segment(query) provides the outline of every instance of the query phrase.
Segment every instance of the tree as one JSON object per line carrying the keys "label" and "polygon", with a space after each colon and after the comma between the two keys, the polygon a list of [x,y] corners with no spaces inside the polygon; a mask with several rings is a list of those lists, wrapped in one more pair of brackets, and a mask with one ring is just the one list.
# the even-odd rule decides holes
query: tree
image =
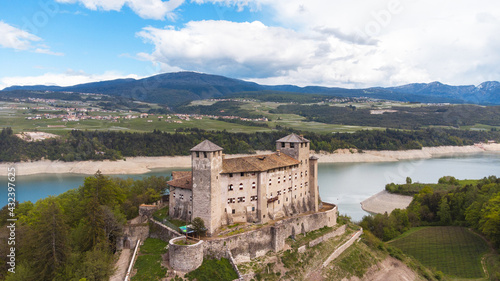
{"label": "tree", "polygon": [[52,280],[56,275],[58,270],[64,266],[70,251],[68,236],[69,229],[65,222],[60,206],[54,197],[50,197],[38,204],[37,209],[39,209],[39,215],[35,223],[32,225],[30,233],[31,241],[33,246],[32,259],[34,263],[34,267],[40,280]]}
{"label": "tree", "polygon": [[113,260],[113,256],[107,248],[107,245],[103,244],[98,244],[91,250],[85,253],[85,255],[81,264],[79,267],[78,274],[79,277],[83,277],[90,281],[95,281],[108,280],[114,271],[113,267],[114,265]]}
{"label": "tree", "polygon": [[445,197],[443,197],[440,203],[439,207],[438,216],[440,220],[441,224],[445,225],[449,225],[450,224],[452,220],[451,216],[450,207],[448,203],[448,199]]}
{"label": "tree", "polygon": [[205,234],[206,228],[203,219],[199,218],[201,217],[197,217],[193,219],[191,223],[194,231],[199,235],[201,236],[204,232]]}
{"label": "tree", "polygon": [[412,179],[410,177],[406,177],[406,184],[412,184]]}

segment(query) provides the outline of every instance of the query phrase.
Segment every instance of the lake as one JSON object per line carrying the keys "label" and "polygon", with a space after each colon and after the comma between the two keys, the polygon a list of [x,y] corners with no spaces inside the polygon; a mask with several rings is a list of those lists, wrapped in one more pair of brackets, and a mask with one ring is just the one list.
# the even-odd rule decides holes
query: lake
{"label": "lake", "polygon": [[[370,163],[351,163],[319,164],[318,181],[321,199],[325,201],[338,205],[339,213],[351,216],[354,221],[359,221],[367,213],[361,209],[360,202],[383,190],[386,184],[391,182],[404,183],[407,176],[412,178],[413,182],[434,183],[442,176],[453,176],[459,179],[477,179],[492,175],[500,177],[500,153],[481,153],[472,155],[394,162]],[[52,195],[57,195],[71,189],[80,186],[87,175],[71,174],[38,174],[40,175],[16,176],[16,197],[19,202],[29,201],[34,202],[39,199]],[[170,169],[158,169],[146,174],[136,175],[113,175],[122,178],[130,177],[138,179],[144,176],[157,175],[170,175],[172,170],[188,170],[185,168],[174,168]],[[7,200],[7,183],[6,178],[2,178],[0,183],[3,187],[0,193],[5,203]]]}

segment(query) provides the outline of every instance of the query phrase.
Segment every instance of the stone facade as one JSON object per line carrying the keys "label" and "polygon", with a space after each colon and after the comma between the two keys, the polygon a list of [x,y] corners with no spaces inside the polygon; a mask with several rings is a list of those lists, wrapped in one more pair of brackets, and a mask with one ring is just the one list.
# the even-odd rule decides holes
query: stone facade
{"label": "stone facade", "polygon": [[171,190],[169,216],[189,221],[197,216],[204,220],[208,235],[213,235],[221,226],[241,222],[262,223],[311,211],[318,211],[317,159],[310,156],[309,141],[303,137],[292,134],[277,141],[276,146],[277,150],[275,154],[235,158],[225,158],[220,147],[206,140],[191,149],[192,169],[191,173],[175,176],[169,183]]}
{"label": "stone facade", "polygon": [[193,194],[191,189],[175,188],[171,188],[170,192],[169,205],[169,217],[178,219],[186,221],[191,221],[192,217],[192,212]]}

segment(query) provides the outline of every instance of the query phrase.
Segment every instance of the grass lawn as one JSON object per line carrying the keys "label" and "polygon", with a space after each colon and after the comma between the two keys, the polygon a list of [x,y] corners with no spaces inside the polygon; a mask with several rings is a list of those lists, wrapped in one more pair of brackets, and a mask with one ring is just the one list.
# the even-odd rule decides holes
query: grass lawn
{"label": "grass lawn", "polygon": [[219,281],[231,281],[239,278],[236,272],[232,267],[228,259],[223,258],[219,260],[215,259],[211,259],[205,258],[201,266],[195,270],[188,273],[184,276],[189,280],[206,281],[218,280]]}
{"label": "grass lawn", "polygon": [[162,259],[162,255],[168,251],[165,248],[167,243],[159,239],[149,238],[145,240],[143,245],[141,246],[139,255],[134,266],[134,269],[137,269],[137,273],[133,276],[131,280],[138,281],[156,281],[166,276],[167,269],[161,265]]}
{"label": "grass lawn", "polygon": [[404,252],[414,257],[426,266],[442,271],[446,275],[458,278],[480,278],[484,277],[484,272],[481,263],[481,257],[489,251],[489,247],[483,239],[465,228],[459,227],[429,227],[422,228],[408,235],[390,242],[390,245],[400,248]]}

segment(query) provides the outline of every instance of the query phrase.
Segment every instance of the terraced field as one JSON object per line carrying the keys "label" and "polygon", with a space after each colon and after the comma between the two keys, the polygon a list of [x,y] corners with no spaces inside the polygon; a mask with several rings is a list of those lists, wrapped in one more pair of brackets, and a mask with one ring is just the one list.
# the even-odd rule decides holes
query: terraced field
{"label": "terraced field", "polygon": [[482,257],[489,251],[489,246],[483,239],[466,228],[458,227],[426,227],[418,230],[410,234],[394,240],[390,242],[391,245],[399,248],[404,252],[412,256],[418,260],[424,265],[442,272],[446,275],[457,278],[483,278],[485,276],[481,261]]}

